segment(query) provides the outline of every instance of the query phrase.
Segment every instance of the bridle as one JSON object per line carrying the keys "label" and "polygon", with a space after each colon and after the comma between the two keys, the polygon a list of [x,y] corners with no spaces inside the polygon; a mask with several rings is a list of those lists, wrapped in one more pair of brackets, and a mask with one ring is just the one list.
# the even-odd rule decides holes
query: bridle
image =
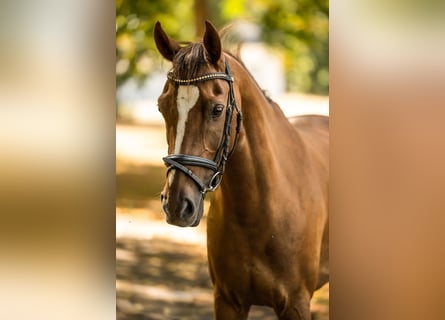
{"label": "bridle", "polygon": [[[226,162],[233,153],[237,144],[242,122],[242,114],[236,102],[233,85],[234,79],[231,74],[229,65],[226,59],[225,64],[225,72],[219,72],[211,73],[191,79],[178,79],[174,77],[173,70],[167,74],[168,79],[180,85],[187,85],[217,79],[221,79],[227,81],[229,85],[229,90],[226,108],[225,120],[222,138],[213,160],[201,157],[183,154],[172,154],[162,158],[168,168],[167,175],[170,170],[175,169],[179,170],[185,174],[196,183],[201,193],[203,198],[207,192],[215,190],[221,182],[225,167]],[[186,166],[199,166],[213,171],[213,175],[207,183],[204,182]],[[229,150],[230,138],[232,126],[233,110],[235,109],[237,113],[237,119],[234,143],[230,151]]]}

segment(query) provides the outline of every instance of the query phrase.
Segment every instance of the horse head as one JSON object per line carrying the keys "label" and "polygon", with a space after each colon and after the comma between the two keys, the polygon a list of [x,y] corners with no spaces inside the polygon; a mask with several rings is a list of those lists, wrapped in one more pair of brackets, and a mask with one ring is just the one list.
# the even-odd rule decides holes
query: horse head
{"label": "horse head", "polygon": [[[221,181],[226,161],[235,147],[241,124],[241,114],[236,103],[233,82],[229,64],[222,50],[220,37],[211,23],[207,21],[203,42],[182,44],[170,38],[164,31],[158,21],[155,26],[154,36],[156,45],[162,56],[173,63],[173,68],[169,73],[162,93],[158,99],[158,107],[164,118],[167,131],[168,155],[163,159],[168,168],[166,182],[161,195],[161,201],[168,223],[182,227],[198,225],[203,213],[203,202],[206,192],[215,190]],[[232,135],[232,128],[236,128],[236,132]],[[233,118],[234,110],[238,115]]]}

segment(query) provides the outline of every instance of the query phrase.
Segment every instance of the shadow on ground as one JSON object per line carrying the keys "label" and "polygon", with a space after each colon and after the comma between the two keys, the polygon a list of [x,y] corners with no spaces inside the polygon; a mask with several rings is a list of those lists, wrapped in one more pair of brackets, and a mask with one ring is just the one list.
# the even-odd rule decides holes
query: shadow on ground
{"label": "shadow on ground", "polygon": [[123,238],[117,240],[117,263],[116,267],[117,287],[117,319],[122,320],[151,319],[212,319],[211,286],[208,274],[205,255],[202,248],[193,245],[181,244],[163,239],[157,239],[147,240]]}
{"label": "shadow on ground", "polygon": [[[142,239],[120,238],[116,242],[117,254],[116,276],[117,280],[117,320],[137,320],[141,319],[160,320],[209,320],[213,319],[212,289],[207,267],[205,249],[200,246],[182,244],[164,239],[140,240]],[[263,307],[253,307],[249,316],[249,320],[273,320],[277,319],[271,309]],[[316,319],[321,320],[328,320],[327,310],[322,310],[319,305],[319,313]],[[326,306],[329,300],[317,302]]]}

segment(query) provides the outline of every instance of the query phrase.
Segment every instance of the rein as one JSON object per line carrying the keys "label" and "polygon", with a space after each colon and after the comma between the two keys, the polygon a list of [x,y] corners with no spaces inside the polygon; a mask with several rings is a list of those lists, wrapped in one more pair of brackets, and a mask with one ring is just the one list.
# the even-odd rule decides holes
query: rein
{"label": "rein", "polygon": [[[219,147],[213,160],[196,156],[181,154],[172,154],[162,158],[167,166],[167,175],[170,170],[175,169],[179,170],[185,174],[195,182],[199,188],[203,198],[207,192],[215,190],[219,185],[223,176],[226,162],[233,153],[237,144],[241,127],[242,119],[242,114],[236,102],[233,86],[234,79],[232,76],[227,59],[225,62],[225,72],[219,72],[211,73],[191,79],[179,79],[175,78],[171,70],[167,75],[168,79],[180,85],[187,85],[217,79],[221,79],[227,81],[229,85],[229,89],[223,133]],[[190,169],[186,166],[199,166],[214,171],[211,178],[206,184]],[[230,137],[232,129],[233,109],[237,111],[237,119],[234,144],[229,152]]]}

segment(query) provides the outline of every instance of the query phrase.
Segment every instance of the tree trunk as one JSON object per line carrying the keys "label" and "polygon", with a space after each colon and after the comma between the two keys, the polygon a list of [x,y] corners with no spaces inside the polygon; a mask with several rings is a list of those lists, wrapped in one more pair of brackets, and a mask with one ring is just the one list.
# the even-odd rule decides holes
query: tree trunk
{"label": "tree trunk", "polygon": [[212,5],[211,0],[195,0],[194,3],[195,22],[196,38],[201,39],[205,31],[205,20],[213,20],[214,16],[212,13],[215,10],[212,10]]}

